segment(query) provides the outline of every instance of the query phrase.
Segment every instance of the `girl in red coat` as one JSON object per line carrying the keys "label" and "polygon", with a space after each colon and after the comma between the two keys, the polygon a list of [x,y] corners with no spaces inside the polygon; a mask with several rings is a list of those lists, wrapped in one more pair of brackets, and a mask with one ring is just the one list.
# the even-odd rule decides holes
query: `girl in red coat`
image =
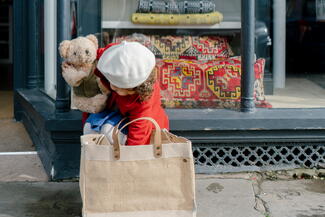
{"label": "girl in red coat", "polygon": [[[96,75],[100,77],[101,84],[112,92],[111,93],[107,103],[108,109],[116,105],[123,116],[127,117],[129,121],[133,120],[140,117],[150,117],[156,120],[161,128],[169,129],[169,123],[168,118],[164,110],[161,106],[160,93],[160,89],[155,70],[153,70],[155,65],[155,56],[149,49],[137,42],[126,42],[124,41],[120,44],[110,45],[103,49],[98,49],[98,61]],[[128,129],[126,145],[142,145],[150,143],[150,135],[155,126],[147,120],[139,120],[129,125]]]}

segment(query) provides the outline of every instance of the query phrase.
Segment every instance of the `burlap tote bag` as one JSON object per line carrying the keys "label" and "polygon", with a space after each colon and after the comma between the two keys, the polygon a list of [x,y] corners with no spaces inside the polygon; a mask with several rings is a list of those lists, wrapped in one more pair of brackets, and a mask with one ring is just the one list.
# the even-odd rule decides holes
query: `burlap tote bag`
{"label": "burlap tote bag", "polygon": [[[120,146],[116,134],[117,130],[115,128],[113,144],[109,144],[108,140],[103,135],[97,134],[92,134],[81,136],[82,149],[81,154],[80,181],[80,188],[83,204],[83,217],[196,217],[195,190],[194,168],[192,150],[190,141],[184,138],[176,136],[165,130],[161,130],[158,124],[152,118],[138,118],[149,120],[154,123],[156,129],[152,136],[152,145],[128,146]],[[129,122],[126,126],[133,122]]]}

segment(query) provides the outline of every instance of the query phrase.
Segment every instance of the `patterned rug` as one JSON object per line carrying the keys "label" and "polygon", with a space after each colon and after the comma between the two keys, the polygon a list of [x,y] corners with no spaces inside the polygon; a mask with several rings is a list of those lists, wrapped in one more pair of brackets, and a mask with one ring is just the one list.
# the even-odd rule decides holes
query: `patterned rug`
{"label": "patterned rug", "polygon": [[[156,68],[161,86],[162,91],[161,92],[163,105],[168,108],[226,108],[237,109],[240,107],[241,87],[241,62],[240,57],[234,57],[230,58],[223,58],[209,61],[183,60],[161,60],[157,61]],[[271,108],[272,106],[265,101],[263,81],[265,60],[263,59],[258,59],[255,64],[255,76],[254,91],[255,103],[257,107]]]}
{"label": "patterned rug", "polygon": [[[167,35],[163,36],[157,35],[148,35],[133,33],[135,34],[116,37],[113,42],[119,43],[124,40],[129,41],[137,41],[150,49],[155,55],[157,59],[156,69],[159,76],[161,87],[162,101],[165,107],[170,108],[226,108],[237,109],[240,107],[241,87],[241,61],[240,57],[231,57],[233,53],[226,37],[212,36],[177,36]],[[271,108],[272,106],[265,100],[263,80],[265,60],[260,58],[255,64],[255,78],[254,89],[255,103],[257,107]]]}
{"label": "patterned rug", "polygon": [[113,42],[118,43],[125,41],[135,41],[141,43],[149,49],[155,54],[156,58],[165,59],[179,59],[202,60],[213,60],[217,58],[224,57],[229,57],[233,55],[232,49],[231,48],[226,37],[212,36],[192,36],[186,35],[182,36],[164,35],[166,36],[154,35],[147,35],[135,33],[131,35],[119,36],[114,39]]}

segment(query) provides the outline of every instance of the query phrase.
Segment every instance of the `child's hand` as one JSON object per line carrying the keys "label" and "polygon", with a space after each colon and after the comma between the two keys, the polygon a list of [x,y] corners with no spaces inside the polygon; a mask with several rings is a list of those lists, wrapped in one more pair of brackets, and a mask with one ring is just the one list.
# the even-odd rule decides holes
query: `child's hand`
{"label": "child's hand", "polygon": [[111,92],[102,82],[100,78],[96,78],[98,85],[101,91],[104,95],[109,95]]}

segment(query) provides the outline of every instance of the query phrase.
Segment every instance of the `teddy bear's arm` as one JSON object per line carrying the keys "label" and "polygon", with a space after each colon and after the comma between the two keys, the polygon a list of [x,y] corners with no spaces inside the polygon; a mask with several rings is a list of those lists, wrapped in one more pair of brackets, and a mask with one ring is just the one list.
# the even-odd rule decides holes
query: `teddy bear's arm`
{"label": "teddy bear's arm", "polygon": [[75,87],[79,86],[84,78],[88,76],[88,73],[82,70],[78,70],[71,65],[66,62],[63,62],[62,65],[62,74],[65,80],[70,86]]}
{"label": "teddy bear's arm", "polygon": [[74,95],[73,98],[73,105],[81,111],[89,113],[97,113],[103,111],[106,107],[106,105],[107,95],[102,94],[98,94],[93,97],[88,98],[86,97],[78,96]]}

